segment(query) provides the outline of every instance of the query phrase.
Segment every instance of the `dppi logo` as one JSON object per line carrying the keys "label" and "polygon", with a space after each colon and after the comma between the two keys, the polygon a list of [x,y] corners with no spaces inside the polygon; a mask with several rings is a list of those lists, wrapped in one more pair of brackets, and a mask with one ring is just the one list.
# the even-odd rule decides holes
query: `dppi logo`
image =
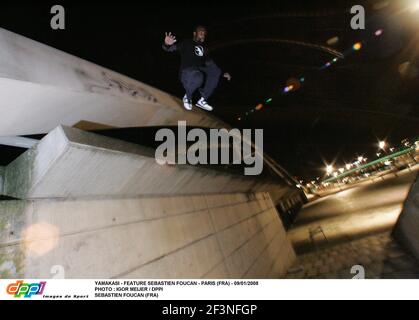
{"label": "dppi logo", "polygon": [[25,283],[21,280],[20,280],[15,283],[13,283],[9,284],[6,290],[8,294],[13,295],[18,298],[24,296],[24,298],[31,298],[33,294],[34,295],[42,295],[45,288],[46,282],[32,283]]}

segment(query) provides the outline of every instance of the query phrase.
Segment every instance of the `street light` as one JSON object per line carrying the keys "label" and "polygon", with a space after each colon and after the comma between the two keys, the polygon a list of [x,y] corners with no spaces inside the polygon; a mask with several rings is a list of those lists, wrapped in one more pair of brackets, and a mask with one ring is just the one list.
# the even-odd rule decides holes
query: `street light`
{"label": "street light", "polygon": [[384,150],[386,146],[386,142],[384,141],[380,141],[379,144],[379,148],[383,150]]}
{"label": "street light", "polygon": [[326,167],[326,171],[328,175],[332,174],[332,173],[334,170],[333,166],[331,165],[327,165]]}

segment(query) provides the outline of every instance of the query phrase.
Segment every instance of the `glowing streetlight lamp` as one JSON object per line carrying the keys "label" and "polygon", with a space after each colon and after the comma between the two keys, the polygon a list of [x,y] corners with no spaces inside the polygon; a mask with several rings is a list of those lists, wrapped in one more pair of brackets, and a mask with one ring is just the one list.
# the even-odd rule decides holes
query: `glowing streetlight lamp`
{"label": "glowing streetlight lamp", "polygon": [[379,144],[379,148],[383,150],[384,150],[386,146],[386,142],[384,141],[380,141]]}
{"label": "glowing streetlight lamp", "polygon": [[342,173],[344,172],[344,168],[339,168],[339,172]]}
{"label": "glowing streetlight lamp", "polygon": [[328,175],[332,174],[334,170],[334,167],[331,165],[327,165],[326,167],[326,171]]}

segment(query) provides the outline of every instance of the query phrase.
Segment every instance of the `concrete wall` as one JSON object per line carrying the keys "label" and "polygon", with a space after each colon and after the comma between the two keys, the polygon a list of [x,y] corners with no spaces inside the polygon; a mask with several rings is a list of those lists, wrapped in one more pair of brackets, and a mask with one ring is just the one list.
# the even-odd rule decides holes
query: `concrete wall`
{"label": "concrete wall", "polygon": [[288,191],[289,187],[284,181],[241,175],[209,168],[187,165],[157,165],[154,155],[154,151],[137,145],[87,132],[78,129],[65,127],[59,127],[47,135],[35,146],[27,151],[6,167],[3,195],[23,199],[48,198],[74,198],[98,196],[113,196],[164,195],[206,194],[266,191],[275,190],[274,194]]}
{"label": "concrete wall", "polygon": [[284,274],[296,257],[268,193],[252,194],[204,195],[197,196],[112,199],[5,201],[0,201],[0,278],[52,278],[55,270],[64,270],[66,278],[277,278]]}
{"label": "concrete wall", "polygon": [[[209,113],[196,108],[192,111],[186,111],[178,98],[143,83],[84,60],[0,28],[0,95],[2,99],[0,106],[0,136],[46,133],[61,124],[72,126],[82,123],[86,129],[93,129],[105,126],[112,127],[132,127],[162,125],[176,125],[178,120],[186,120],[189,125],[208,127],[229,127]],[[91,124],[86,128],[86,123]]]}
{"label": "concrete wall", "polygon": [[419,179],[416,179],[416,181],[413,185],[405,202],[404,207],[397,223],[393,232],[394,237],[409,250],[413,253],[415,257],[419,260]]}
{"label": "concrete wall", "polygon": [[[183,120],[190,126],[214,128],[230,128],[227,124],[208,113],[196,108],[191,111],[185,110],[180,99],[157,89],[113,71],[32,40],[0,28],[0,95],[2,99],[0,106],[0,136],[10,136],[48,133],[59,125],[78,127],[84,130],[90,130],[116,127],[116,128],[177,125],[178,121]],[[265,162],[277,175],[292,185],[297,183],[275,161],[269,160]]]}

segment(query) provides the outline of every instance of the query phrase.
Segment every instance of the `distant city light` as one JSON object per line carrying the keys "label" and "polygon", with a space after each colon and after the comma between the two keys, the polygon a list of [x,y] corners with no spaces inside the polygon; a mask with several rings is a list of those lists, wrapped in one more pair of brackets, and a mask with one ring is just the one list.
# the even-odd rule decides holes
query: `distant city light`
{"label": "distant city light", "polygon": [[359,163],[363,161],[364,157],[363,159],[363,156],[359,156],[357,159]]}
{"label": "distant city light", "polygon": [[339,168],[339,172],[342,173],[344,172],[344,168]]}
{"label": "distant city light", "polygon": [[285,87],[283,91],[285,93],[286,93],[292,90],[294,87],[293,85],[288,85],[290,86]]}
{"label": "distant city light", "polygon": [[339,39],[336,35],[335,37],[333,37],[327,40],[327,44],[329,45],[333,45],[338,43]]}
{"label": "distant city light", "polygon": [[350,164],[346,164],[346,169],[349,170],[350,169],[352,165]]}
{"label": "distant city light", "polygon": [[360,50],[362,47],[362,43],[360,42],[358,42],[353,45],[353,49],[356,51]]}
{"label": "distant city light", "polygon": [[382,35],[383,31],[382,29],[377,29],[379,30],[375,31],[374,35],[375,33],[375,36],[379,36]]}
{"label": "distant city light", "polygon": [[257,105],[255,109],[257,110],[261,110],[263,107],[263,103],[262,105],[261,103]]}
{"label": "distant city light", "polygon": [[270,103],[272,100],[272,98],[270,98],[266,100],[266,103]]}
{"label": "distant city light", "polygon": [[331,174],[334,170],[333,166],[331,165],[327,165],[326,170],[327,174]]}
{"label": "distant city light", "polygon": [[379,148],[381,149],[385,149],[386,145],[386,142],[384,141],[380,141],[379,144]]}

